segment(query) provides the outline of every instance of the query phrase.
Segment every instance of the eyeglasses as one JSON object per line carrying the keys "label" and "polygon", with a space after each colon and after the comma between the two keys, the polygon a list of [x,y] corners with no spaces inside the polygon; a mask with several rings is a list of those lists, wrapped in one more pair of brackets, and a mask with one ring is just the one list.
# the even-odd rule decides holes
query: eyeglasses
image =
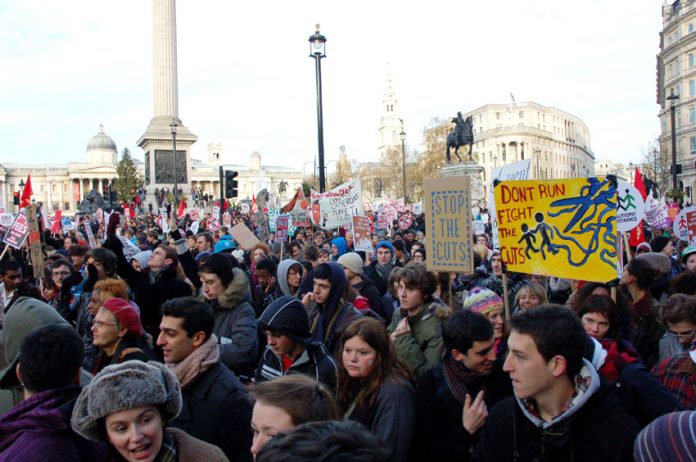
{"label": "eyeglasses", "polygon": [[667,331],[667,335],[671,337],[680,338],[687,338],[692,337],[696,333],[696,329],[694,329],[687,331],[678,333],[670,330]]}
{"label": "eyeglasses", "polygon": [[67,271],[64,271],[60,272],[53,272],[52,275],[55,276],[66,276],[70,274],[71,273]]}
{"label": "eyeglasses", "polygon": [[109,323],[97,320],[93,320],[93,325],[100,329],[106,326],[114,326],[112,327],[118,326],[118,323]]}

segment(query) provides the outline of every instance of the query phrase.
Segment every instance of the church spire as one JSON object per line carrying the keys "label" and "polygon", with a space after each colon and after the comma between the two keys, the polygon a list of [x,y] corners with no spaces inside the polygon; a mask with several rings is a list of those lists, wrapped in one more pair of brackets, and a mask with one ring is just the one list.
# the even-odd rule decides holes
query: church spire
{"label": "church spire", "polygon": [[379,148],[380,156],[384,156],[390,148],[399,146],[399,134],[403,127],[403,123],[400,114],[394,86],[392,74],[388,62],[387,64],[386,86],[382,106],[382,115],[380,120],[379,135]]}

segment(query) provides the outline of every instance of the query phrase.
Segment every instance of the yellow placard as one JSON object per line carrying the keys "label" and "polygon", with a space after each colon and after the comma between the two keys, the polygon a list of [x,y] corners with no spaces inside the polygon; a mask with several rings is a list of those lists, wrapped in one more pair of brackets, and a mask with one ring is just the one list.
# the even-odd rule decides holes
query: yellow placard
{"label": "yellow placard", "polygon": [[578,178],[580,179],[511,181],[501,182],[494,189],[496,213],[502,260],[510,271],[598,282],[607,282],[617,277],[616,201],[616,186],[604,178]]}
{"label": "yellow placard", "polygon": [[426,252],[428,256],[426,263],[428,270],[435,271],[473,273],[471,221],[472,214],[471,209],[470,184],[468,176],[453,176],[431,179],[425,179],[423,183],[424,191],[424,198],[423,203],[426,222]]}

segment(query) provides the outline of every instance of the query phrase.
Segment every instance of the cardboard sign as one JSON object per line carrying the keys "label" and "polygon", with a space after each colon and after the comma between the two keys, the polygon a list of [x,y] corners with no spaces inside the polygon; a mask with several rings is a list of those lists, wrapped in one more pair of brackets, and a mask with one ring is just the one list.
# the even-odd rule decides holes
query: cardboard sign
{"label": "cardboard sign", "polygon": [[354,251],[363,251],[370,252],[372,251],[371,228],[371,220],[366,216],[361,216],[357,215],[352,217],[352,224],[354,243]]}
{"label": "cardboard sign", "polygon": [[241,248],[245,250],[249,250],[255,245],[260,242],[259,240],[247,226],[243,223],[239,223],[233,227],[230,232],[234,238],[239,244]]}
{"label": "cardboard sign", "polygon": [[645,205],[641,193],[633,186],[623,181],[619,181],[617,195],[617,214],[616,218],[618,231],[628,232],[637,227],[644,217]]}
{"label": "cardboard sign", "polygon": [[617,208],[616,188],[610,181],[603,178],[579,178],[558,180],[501,182],[495,188],[495,199],[501,256],[508,270],[528,274],[536,274],[599,282],[607,282],[616,278],[617,270],[616,216]]}
{"label": "cardboard sign", "polygon": [[33,275],[37,280],[44,276],[44,269],[46,264],[41,245],[41,240],[39,224],[37,216],[37,205],[31,205],[26,208],[27,217],[29,257],[32,264]]}
{"label": "cardboard sign", "polygon": [[454,272],[473,273],[472,245],[470,220],[471,208],[471,196],[469,180],[468,176],[424,179],[424,201],[426,229],[426,235],[432,238],[427,240],[426,246],[428,258],[427,264],[428,270]]}
{"label": "cardboard sign", "polygon": [[673,230],[678,239],[683,241],[688,242],[689,239],[688,234],[688,224],[686,214],[689,212],[696,210],[696,206],[692,206],[684,209],[676,215],[674,221],[673,226]]}
{"label": "cardboard sign", "polygon": [[281,215],[276,217],[275,226],[275,242],[285,242],[288,237],[289,219],[289,215]]}
{"label": "cardboard sign", "polygon": [[17,215],[6,234],[5,235],[3,242],[17,249],[20,249],[27,237],[29,230],[27,217],[23,208]]}
{"label": "cardboard sign", "polygon": [[330,229],[335,229],[350,223],[352,215],[363,215],[363,204],[360,180],[356,179],[345,183],[325,193],[321,193],[311,190],[312,215],[312,219],[315,225]]}

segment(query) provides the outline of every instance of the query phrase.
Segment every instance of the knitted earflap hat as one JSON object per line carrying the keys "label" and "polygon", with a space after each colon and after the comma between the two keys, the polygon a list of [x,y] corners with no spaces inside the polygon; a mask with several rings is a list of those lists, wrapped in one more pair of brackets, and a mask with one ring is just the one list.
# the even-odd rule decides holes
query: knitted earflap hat
{"label": "knitted earflap hat", "polygon": [[128,361],[123,363],[105,367],[82,391],[74,406],[71,421],[73,430],[89,440],[105,441],[106,437],[101,426],[101,419],[117,412],[144,406],[156,405],[162,413],[162,418],[166,422],[175,418],[181,410],[182,402],[180,385],[176,375],[162,364],[155,362]]}
{"label": "knitted earflap hat", "polygon": [[491,312],[498,309],[502,310],[504,306],[503,300],[494,292],[490,290],[482,288],[474,288],[465,299],[463,303],[463,309],[469,310],[486,315]]}

